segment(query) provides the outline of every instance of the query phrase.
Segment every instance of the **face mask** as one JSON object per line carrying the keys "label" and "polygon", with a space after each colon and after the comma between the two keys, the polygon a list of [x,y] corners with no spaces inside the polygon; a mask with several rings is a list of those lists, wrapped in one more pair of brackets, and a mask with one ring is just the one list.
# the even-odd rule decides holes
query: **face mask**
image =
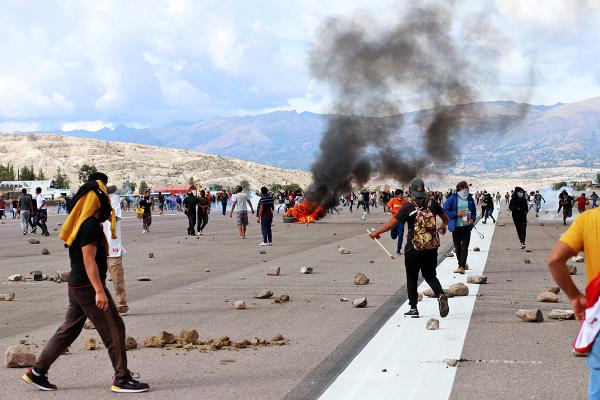
{"label": "face mask", "polygon": [[518,192],[517,195],[520,199],[521,198],[524,196],[524,193],[522,192]]}
{"label": "face mask", "polygon": [[462,198],[464,199],[468,197],[469,193],[469,189],[467,188],[465,188],[458,191],[458,195]]}

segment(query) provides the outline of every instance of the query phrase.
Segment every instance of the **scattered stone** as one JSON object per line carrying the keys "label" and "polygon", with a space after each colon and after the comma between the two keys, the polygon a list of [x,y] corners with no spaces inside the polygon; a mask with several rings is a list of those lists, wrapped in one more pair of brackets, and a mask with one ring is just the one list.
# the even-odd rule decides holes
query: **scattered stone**
{"label": "scattered stone", "polygon": [[167,344],[172,344],[176,342],[176,338],[174,334],[165,331],[161,331],[159,338],[161,345],[163,346]]}
{"label": "scattered stone", "polygon": [[41,255],[50,255],[50,251],[46,248],[44,248],[41,253],[43,254]]}
{"label": "scattered stone", "polygon": [[343,254],[349,254],[352,252],[348,249],[343,247],[339,247],[338,249],[338,253]]}
{"label": "scattered stone", "polygon": [[150,348],[155,348],[162,347],[161,341],[159,337],[155,336],[149,336],[151,337],[147,337],[144,342],[144,346]]}
{"label": "scattered stone", "polygon": [[198,330],[192,329],[188,330],[184,329],[180,332],[179,337],[179,341],[185,345],[186,344],[190,344],[194,345],[198,343],[199,335],[197,331]]}
{"label": "scattered stone", "polygon": [[546,289],[547,292],[551,292],[557,294],[561,293],[560,292],[560,288],[558,287],[550,287]]}
{"label": "scattered stone", "polygon": [[583,263],[584,261],[584,256],[579,255],[573,258],[574,263],[575,262],[579,263]]}
{"label": "scattered stone", "polygon": [[254,346],[258,345],[259,343],[260,345],[260,339],[256,337],[255,337],[251,339],[250,340],[250,344]]}
{"label": "scattered stone", "polygon": [[267,254],[266,250],[263,249],[259,251],[259,254],[263,255]]}
{"label": "scattered stone", "polygon": [[487,276],[481,275],[472,275],[467,277],[467,283],[474,284],[486,284],[487,282]]}
{"label": "scattered stone", "polygon": [[382,368],[382,372],[387,372],[387,369],[384,368],[383,370]]}
{"label": "scattered stone", "polygon": [[541,292],[537,297],[537,301],[540,302],[550,302],[555,303],[559,301],[559,298],[557,294],[550,292]]}
{"label": "scattered stone", "polygon": [[474,247],[473,250],[475,252],[480,252],[480,248],[478,247]]}
{"label": "scattered stone", "polygon": [[23,279],[22,275],[18,274],[15,274],[8,277],[8,281],[22,281]]}
{"label": "scattered stone", "polygon": [[574,311],[570,310],[553,309],[549,314],[548,312],[548,318],[556,320],[571,320],[575,319],[575,315]]}
{"label": "scattered stone", "polygon": [[302,266],[300,270],[301,273],[304,274],[312,274],[313,272],[313,267],[307,266]]}
{"label": "scattered stone", "polygon": [[271,290],[263,290],[256,292],[254,297],[258,299],[266,299],[272,297],[273,293]]}
{"label": "scattered stone", "polygon": [[444,255],[449,258],[450,258],[454,257],[454,253],[450,252],[449,252]]}
{"label": "scattered stone", "polygon": [[94,325],[93,324],[90,320],[86,320],[86,322],[84,324],[84,329],[90,330],[95,329]]}
{"label": "scattered stone", "polygon": [[31,275],[33,280],[36,281],[42,281],[43,279],[43,275],[42,271],[34,271],[30,272]]}
{"label": "scattered stone", "polygon": [[435,319],[436,318],[432,318],[428,320],[426,324],[426,329],[429,330],[438,330],[439,328],[439,320]]}
{"label": "scattered stone", "polygon": [[545,226],[544,223],[540,223],[539,226]]}
{"label": "scattered stone", "polygon": [[126,350],[130,350],[137,349],[138,345],[137,346],[137,342],[134,337],[128,336],[127,335],[125,342]]}
{"label": "scattered stone", "polygon": [[24,345],[20,344],[8,347],[6,351],[4,356],[5,366],[8,368],[17,368],[30,367],[34,365],[36,361],[36,356]]}
{"label": "scattered stone", "polygon": [[567,265],[569,270],[569,273],[572,275],[577,275],[577,267],[574,265]]}
{"label": "scattered stone", "polygon": [[278,276],[280,273],[280,267],[273,267],[268,269],[267,274],[269,276]]}
{"label": "scattered stone", "polygon": [[28,242],[31,244],[39,244],[40,242],[39,240],[34,238],[30,238],[29,240],[28,238]]}
{"label": "scattered stone", "polygon": [[353,300],[353,306],[357,308],[363,308],[367,306],[367,299],[364,297],[363,297]]}
{"label": "scattered stone", "polygon": [[273,342],[283,341],[284,339],[284,337],[280,334],[279,334],[275,336],[270,340]]}
{"label": "scattered stone", "polygon": [[343,302],[347,302],[348,300],[349,299],[344,297],[339,299],[341,300],[339,301]]}
{"label": "scattered stone", "polygon": [[194,346],[195,345],[189,343],[184,345],[181,347],[185,350],[191,350]]}
{"label": "scattered stone", "polygon": [[540,322],[544,321],[542,311],[538,309],[519,309],[516,314],[518,318],[519,318],[526,322]]}
{"label": "scattered stone", "polygon": [[69,281],[70,277],[70,271],[58,271],[57,274],[59,278],[63,281]]}
{"label": "scattered stone", "polygon": [[138,281],[151,281],[151,278],[143,276],[142,277],[138,277],[137,280]]}
{"label": "scattered stone", "polygon": [[246,309],[247,307],[245,301],[241,300],[239,301],[235,301],[233,306],[235,310],[236,309]]}
{"label": "scattered stone", "polygon": [[366,275],[361,272],[359,272],[355,275],[354,280],[354,284],[357,285],[364,285],[368,284],[370,280],[369,279]]}
{"label": "scattered stone", "polygon": [[242,340],[240,341],[235,341],[233,344],[235,348],[245,348],[249,346],[250,344],[251,343],[247,340]]}
{"label": "scattered stone", "polygon": [[210,272],[210,270],[209,269],[205,269],[205,272]]}
{"label": "scattered stone", "polygon": [[499,223],[501,224],[497,224],[497,226],[503,227],[507,225],[504,223]]}
{"label": "scattered stone", "polygon": [[15,298],[15,293],[13,292],[5,294],[0,294],[0,301],[13,301]]}
{"label": "scattered stone", "polygon": [[84,346],[86,350],[96,350],[97,348],[97,344],[95,339],[91,338],[85,340]]}
{"label": "scattered stone", "polygon": [[463,283],[461,281],[450,286],[448,290],[449,294],[454,297],[455,296],[467,296],[469,293],[469,288]]}
{"label": "scattered stone", "polygon": [[154,258],[154,253],[150,252],[148,255],[148,258]]}
{"label": "scattered stone", "polygon": [[290,298],[291,297],[287,294],[283,294],[279,296],[278,300],[281,300],[279,301],[283,303],[285,302],[289,302]]}
{"label": "scattered stone", "polygon": [[531,253],[533,251],[529,249],[526,249],[526,250],[527,253]]}
{"label": "scattered stone", "polygon": [[453,359],[448,359],[450,360],[446,360],[446,362],[447,366],[452,367],[457,367],[459,363],[459,360]]}
{"label": "scattered stone", "polygon": [[531,260],[527,258],[525,260],[524,258],[524,263],[527,264],[531,264]]}
{"label": "scattered stone", "polygon": [[247,277],[242,276],[238,279],[243,280],[247,279],[245,278]]}
{"label": "scattered stone", "polygon": [[371,259],[370,258],[369,263],[373,264],[375,262],[373,261],[375,260]]}

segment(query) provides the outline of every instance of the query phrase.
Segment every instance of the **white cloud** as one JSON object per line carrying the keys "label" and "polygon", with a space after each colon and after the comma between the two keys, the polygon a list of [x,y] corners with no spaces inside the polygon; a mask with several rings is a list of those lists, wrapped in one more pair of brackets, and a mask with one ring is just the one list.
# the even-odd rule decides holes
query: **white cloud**
{"label": "white cloud", "polygon": [[40,127],[40,123],[30,122],[8,121],[0,122],[0,132],[6,132],[10,133],[19,132],[26,132],[39,131]]}
{"label": "white cloud", "polygon": [[61,124],[60,130],[67,132],[71,131],[80,130],[85,130],[89,131],[94,132],[98,131],[104,128],[114,129],[114,124],[106,122],[99,120],[88,120],[86,121],[77,121],[65,122]]}

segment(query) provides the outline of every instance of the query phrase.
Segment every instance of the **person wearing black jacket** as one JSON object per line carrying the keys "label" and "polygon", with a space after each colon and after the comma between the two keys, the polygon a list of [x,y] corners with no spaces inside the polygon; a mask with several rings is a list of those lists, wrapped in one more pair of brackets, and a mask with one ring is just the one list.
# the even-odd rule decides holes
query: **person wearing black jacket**
{"label": "person wearing black jacket", "polygon": [[509,209],[512,213],[513,222],[514,222],[521,245],[521,249],[525,249],[527,221],[528,204],[525,196],[525,192],[523,188],[517,186],[514,190],[512,197],[509,204]]}
{"label": "person wearing black jacket", "polygon": [[483,198],[482,201],[482,211],[484,219],[483,224],[486,224],[487,222],[488,217],[492,219],[495,224],[497,222],[496,221],[493,216],[494,206],[494,201],[492,196],[490,193],[484,192]]}
{"label": "person wearing black jacket", "polygon": [[563,210],[563,225],[567,225],[566,220],[572,216],[572,211],[574,204],[574,198],[568,194],[567,190],[563,190],[559,196],[559,207],[557,213],[560,213],[561,209]]}
{"label": "person wearing black jacket", "polygon": [[196,207],[198,203],[198,199],[190,189],[187,194],[182,203],[184,207],[184,212],[188,219],[188,229],[187,231],[188,235],[195,235],[196,213]]}

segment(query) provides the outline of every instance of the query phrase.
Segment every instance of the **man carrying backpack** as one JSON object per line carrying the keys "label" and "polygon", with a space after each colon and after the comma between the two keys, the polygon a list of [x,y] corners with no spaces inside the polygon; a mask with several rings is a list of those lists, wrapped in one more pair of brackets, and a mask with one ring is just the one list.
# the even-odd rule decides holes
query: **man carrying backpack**
{"label": "man carrying backpack", "polygon": [[[436,275],[438,248],[440,244],[438,232],[445,234],[448,223],[448,217],[438,202],[426,196],[424,181],[415,177],[410,183],[410,200],[397,212],[396,217],[369,235],[373,239],[379,239],[381,234],[395,228],[398,224],[403,223],[408,227],[407,242],[405,246],[405,264],[407,279],[407,290],[411,309],[404,314],[413,318],[419,318],[419,313],[417,308],[418,296],[417,288],[419,271],[434,292],[438,300],[440,315],[443,318],[447,316],[449,311],[448,300]],[[436,221],[436,216],[442,220],[442,224],[438,227]]]}

